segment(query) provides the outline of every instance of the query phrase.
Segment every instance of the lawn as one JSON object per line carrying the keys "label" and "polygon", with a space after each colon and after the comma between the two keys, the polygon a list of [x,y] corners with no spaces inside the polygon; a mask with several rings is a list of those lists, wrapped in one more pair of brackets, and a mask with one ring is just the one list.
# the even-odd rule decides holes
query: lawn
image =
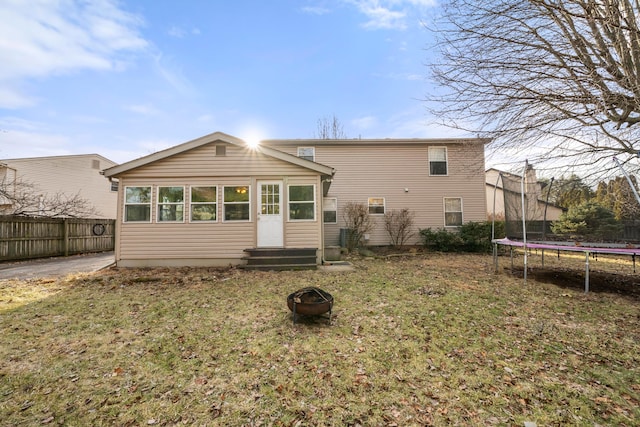
{"label": "lawn", "polygon": [[[115,269],[56,280],[0,281],[0,418],[2,425],[282,425],[390,426],[425,425],[523,425],[527,421],[542,425],[639,425],[640,415],[640,299],[637,292],[608,291],[594,282],[590,294],[583,293],[582,283],[550,283],[562,275],[531,275],[527,283],[503,270],[510,260],[502,258],[500,274],[494,274],[491,256],[429,254],[401,257],[353,259],[355,272],[249,272],[233,269]],[[306,318],[294,325],[285,301],[288,294],[304,286],[318,286],[334,295],[335,305],[330,326],[325,318]],[[567,260],[557,264],[566,269]]]}

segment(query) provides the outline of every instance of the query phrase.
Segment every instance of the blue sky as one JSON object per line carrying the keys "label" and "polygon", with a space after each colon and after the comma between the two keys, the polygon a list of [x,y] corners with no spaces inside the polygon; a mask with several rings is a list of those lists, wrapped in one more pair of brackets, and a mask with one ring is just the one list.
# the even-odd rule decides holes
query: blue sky
{"label": "blue sky", "polygon": [[348,137],[376,138],[457,136],[447,129],[431,124],[422,99],[432,89],[428,81],[429,33],[423,26],[438,11],[434,0],[256,0],[252,1],[88,0],[1,0],[0,9],[0,158],[7,158],[96,153],[121,163],[219,130],[243,138],[312,138],[317,130],[318,118],[336,116],[342,123]]}

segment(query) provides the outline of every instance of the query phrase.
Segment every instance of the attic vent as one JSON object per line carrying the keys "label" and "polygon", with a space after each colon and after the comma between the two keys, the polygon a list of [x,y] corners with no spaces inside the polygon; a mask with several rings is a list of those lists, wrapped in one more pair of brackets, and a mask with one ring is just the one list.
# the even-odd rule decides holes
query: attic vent
{"label": "attic vent", "polygon": [[216,145],[216,156],[225,156],[226,154],[226,146],[224,145]]}
{"label": "attic vent", "polygon": [[100,162],[101,161],[93,159],[95,160],[92,160],[92,168],[95,169],[100,169]]}

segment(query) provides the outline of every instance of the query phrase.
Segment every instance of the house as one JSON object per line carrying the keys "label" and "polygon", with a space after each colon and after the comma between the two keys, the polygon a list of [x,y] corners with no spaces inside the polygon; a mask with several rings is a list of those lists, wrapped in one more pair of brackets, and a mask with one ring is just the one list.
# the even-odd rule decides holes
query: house
{"label": "house", "polygon": [[[114,219],[116,215],[117,203],[117,181],[110,182],[101,174],[102,170],[118,164],[98,154],[84,154],[82,155],[72,155],[10,159],[0,160],[0,184],[4,190],[10,193],[22,191],[36,192],[38,197],[42,200],[59,195],[69,198],[77,195],[88,203],[96,211],[89,217]],[[2,197],[0,201],[0,215],[13,212],[13,202],[8,197]]]}
{"label": "house", "polygon": [[[394,209],[408,208],[415,213],[415,229],[431,227],[455,229],[464,222],[486,220],[486,206],[484,186],[484,144],[488,141],[483,139],[275,140],[263,141],[254,149],[239,138],[217,132],[105,170],[104,175],[119,182],[116,246],[116,263],[124,267],[149,266],[222,266],[245,263],[247,250],[278,248],[285,251],[306,249],[312,251],[314,265],[322,262],[324,247],[338,244],[344,223],[340,208],[349,201],[365,203],[378,224],[366,242],[371,245],[386,245],[390,242],[383,225],[384,214]],[[420,241],[416,234],[411,243]]]}
{"label": "house", "polygon": [[348,201],[366,204],[377,225],[369,236],[365,236],[366,243],[373,246],[388,245],[390,240],[384,226],[384,213],[405,208],[414,214],[413,236],[409,244],[420,244],[419,229],[430,228],[443,228],[453,230],[467,221],[486,221],[484,183],[484,149],[487,139],[470,138],[466,139],[358,139],[336,140],[268,140],[260,143],[281,150],[287,153],[332,166],[336,171],[330,189],[323,202],[323,214],[325,222],[325,246],[338,245],[340,241],[340,230],[346,225],[341,209]]}
{"label": "house", "polygon": [[[520,187],[521,176],[491,168],[486,171],[486,183],[487,217],[501,219],[505,219],[505,179],[515,183],[517,188],[517,193],[512,191],[513,195],[512,199],[516,205],[516,210],[520,212],[520,196],[521,192]],[[526,175],[526,182],[525,193],[528,195],[527,200],[527,215],[526,219],[532,221],[542,221],[545,219],[550,222],[558,220],[564,211],[564,209],[554,204],[547,203],[546,198],[546,192],[543,191],[544,185],[542,182],[538,181],[535,170],[531,165],[528,165]],[[529,202],[532,199],[534,203]]]}

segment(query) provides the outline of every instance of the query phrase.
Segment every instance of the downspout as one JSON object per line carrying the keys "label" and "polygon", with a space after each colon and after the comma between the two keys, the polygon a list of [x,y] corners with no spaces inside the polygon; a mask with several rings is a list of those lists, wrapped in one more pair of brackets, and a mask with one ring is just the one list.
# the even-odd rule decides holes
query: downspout
{"label": "downspout", "polygon": [[[320,218],[319,218],[321,225],[321,237],[320,241],[321,245],[321,264],[323,265],[327,262],[325,258],[325,242],[324,227],[325,229],[324,222],[324,200],[325,196],[324,185],[325,181],[330,186],[333,179],[333,174],[335,174],[335,168],[330,178],[321,179],[321,189],[322,199],[320,203]],[[328,187],[327,192],[328,194]]]}

